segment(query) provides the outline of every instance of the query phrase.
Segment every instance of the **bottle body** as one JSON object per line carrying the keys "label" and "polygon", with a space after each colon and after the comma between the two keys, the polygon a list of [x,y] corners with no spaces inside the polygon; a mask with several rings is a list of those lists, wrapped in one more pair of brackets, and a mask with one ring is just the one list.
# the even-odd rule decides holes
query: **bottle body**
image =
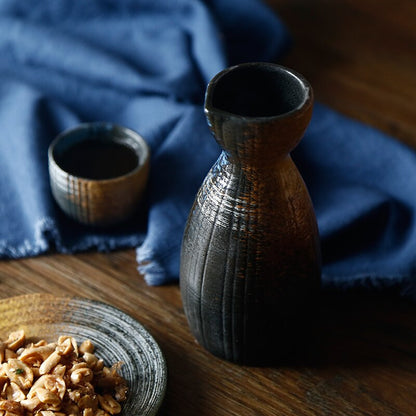
{"label": "bottle body", "polygon": [[[256,365],[275,362],[285,356],[311,312],[310,306],[320,285],[320,250],[318,232],[314,210],[306,187],[289,154],[300,140],[309,121],[312,109],[311,91],[302,82],[291,84],[293,75],[280,67],[268,64],[247,64],[224,71],[207,86],[206,113],[210,127],[223,152],[206,177],[197,195],[186,225],[181,252],[180,285],[184,309],[191,331],[199,343],[215,355],[233,362]],[[275,105],[273,111],[285,111],[277,116],[250,115],[264,105],[265,96],[257,106],[252,100],[262,88],[267,96],[270,87],[262,85],[265,78],[276,90],[271,97],[280,94],[281,78],[291,89],[282,93],[290,102],[282,106],[280,102]],[[254,76],[254,90],[248,93],[249,106],[244,108],[244,99],[235,88],[247,77],[251,80]],[[295,110],[288,110],[293,103]]]}
{"label": "bottle body", "polygon": [[307,191],[299,174],[289,156],[272,172],[248,171],[230,162],[224,152],[208,175],[199,191],[186,227],[183,241],[181,265],[181,293],[189,325],[198,342],[215,355],[233,362],[253,364],[278,358],[286,353],[291,335],[308,312],[305,307],[319,287],[319,248],[318,235],[314,213]]}

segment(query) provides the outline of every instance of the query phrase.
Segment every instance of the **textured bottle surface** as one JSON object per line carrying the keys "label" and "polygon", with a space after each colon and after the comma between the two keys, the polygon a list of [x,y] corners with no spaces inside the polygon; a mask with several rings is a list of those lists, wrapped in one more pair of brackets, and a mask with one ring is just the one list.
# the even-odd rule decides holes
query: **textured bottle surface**
{"label": "textured bottle surface", "polygon": [[[320,282],[320,260],[318,234],[314,212],[306,187],[289,154],[290,146],[295,146],[303,130],[290,129],[280,120],[250,119],[224,116],[221,112],[214,112],[208,118],[215,137],[225,149],[205,179],[197,195],[188,220],[182,244],[180,282],[184,309],[192,332],[200,344],[217,356],[239,363],[261,364],[278,360],[286,351],[290,344],[290,339],[301,321],[311,312],[306,309]],[[272,140],[276,129],[279,135],[286,131],[289,138]]]}

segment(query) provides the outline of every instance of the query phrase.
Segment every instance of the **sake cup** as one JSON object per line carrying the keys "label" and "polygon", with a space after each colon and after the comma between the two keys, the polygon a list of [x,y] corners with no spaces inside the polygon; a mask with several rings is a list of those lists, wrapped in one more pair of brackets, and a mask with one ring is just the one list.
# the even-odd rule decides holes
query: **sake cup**
{"label": "sake cup", "polygon": [[48,151],[48,161],[51,191],[55,200],[64,213],[73,219],[83,224],[95,226],[110,226],[123,222],[133,215],[142,199],[147,183],[149,171],[150,150],[144,139],[137,133],[127,128],[115,124],[103,122],[95,122],[83,124],[59,134],[50,145]]}

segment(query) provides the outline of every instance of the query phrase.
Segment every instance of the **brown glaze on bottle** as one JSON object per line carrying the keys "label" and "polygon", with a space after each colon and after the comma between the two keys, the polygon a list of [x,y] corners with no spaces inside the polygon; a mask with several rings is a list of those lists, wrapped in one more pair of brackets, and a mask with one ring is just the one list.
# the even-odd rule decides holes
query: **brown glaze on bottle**
{"label": "brown glaze on bottle", "polygon": [[191,330],[199,343],[215,355],[235,362],[249,364],[263,364],[278,361],[288,352],[297,332],[302,330],[302,324],[310,314],[310,305],[320,285],[320,248],[315,215],[307,189],[289,154],[302,137],[311,117],[313,101],[311,86],[301,76],[283,67],[267,63],[251,63],[236,66],[225,70],[212,79],[207,88],[205,110],[209,125],[223,152],[206,177],[197,195],[186,226],[182,245],[180,279],[181,292],[185,311]]}

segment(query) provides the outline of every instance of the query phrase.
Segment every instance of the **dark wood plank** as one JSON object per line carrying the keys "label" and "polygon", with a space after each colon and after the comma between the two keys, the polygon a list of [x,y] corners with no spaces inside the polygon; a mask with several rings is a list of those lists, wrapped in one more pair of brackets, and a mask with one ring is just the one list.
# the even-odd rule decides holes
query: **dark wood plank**
{"label": "dark wood plank", "polygon": [[416,147],[416,120],[414,106],[416,87],[416,78],[414,74],[416,63],[416,13],[416,2],[409,0],[402,0],[393,3],[387,0],[371,0],[367,1],[347,0],[317,0],[313,1],[301,0],[268,0],[268,2],[280,15],[292,34],[294,43],[291,52],[283,63],[301,72],[312,84],[318,100],[329,105],[345,114],[370,124]]}

